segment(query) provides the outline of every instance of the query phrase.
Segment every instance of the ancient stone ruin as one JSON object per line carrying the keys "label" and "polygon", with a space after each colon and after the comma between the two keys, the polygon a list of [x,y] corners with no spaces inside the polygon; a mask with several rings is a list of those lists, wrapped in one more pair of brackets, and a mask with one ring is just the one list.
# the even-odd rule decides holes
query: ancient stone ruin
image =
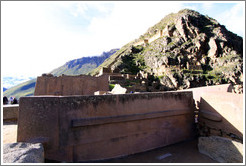
{"label": "ancient stone ruin", "polygon": [[[234,162],[240,162],[242,158],[242,151],[234,147],[234,144],[241,148],[243,137],[243,95],[232,93],[232,88],[230,84],[207,87],[194,88],[185,90],[166,92],[148,92],[121,94],[108,94],[104,95],[108,90],[110,82],[115,81],[121,82],[148,77],[143,72],[135,76],[117,73],[105,69],[101,76],[96,77],[86,76],[65,76],[55,77],[51,75],[44,75],[37,79],[35,94],[37,96],[20,98],[19,108],[17,114],[18,123],[17,142],[38,143],[42,143],[45,155],[45,159],[61,162],[87,162],[115,158],[146,151],[165,146],[192,139],[199,135],[199,148],[200,152],[205,154],[217,161]],[[206,143],[212,140],[217,140],[220,144],[224,141],[229,144],[231,149],[220,155],[214,151],[216,144],[212,147]],[[220,160],[221,157],[225,159],[229,157],[232,151],[237,153],[237,157],[229,160]],[[212,139],[214,135],[217,139]],[[95,92],[99,94],[94,95]]]}
{"label": "ancient stone ruin", "polygon": [[[21,97],[18,113],[18,125],[17,142],[38,143],[42,143],[46,159],[62,162],[84,162],[108,159],[137,153],[192,139],[196,136],[200,136],[198,145],[200,152],[205,154],[217,161],[232,162],[240,162],[242,158],[243,118],[243,95],[232,93],[231,85],[227,84],[215,86],[195,88],[191,89],[169,92],[159,92],[111,95],[77,95],[57,96],[53,95],[45,96]],[[217,143],[212,144],[208,146],[206,142],[211,141],[212,139],[223,145],[223,141],[230,144],[230,149],[220,154],[212,150],[217,147]],[[232,151],[238,157],[230,158],[225,156],[231,156]],[[216,139],[212,138],[216,135]]]}
{"label": "ancient stone ruin", "polygon": [[41,97],[24,97],[20,99],[19,117],[18,124],[18,133],[17,142],[29,142],[34,143],[39,142],[43,143],[45,151],[46,158],[59,161],[76,162],[107,159],[136,153],[172,144],[178,142],[193,138],[194,134],[194,108],[192,92],[163,92],[161,93],[143,93],[135,94],[113,95],[83,96],[66,96],[61,97],[57,96]]}
{"label": "ancient stone ruin", "polygon": [[[244,106],[243,99],[243,38],[233,34],[215,20],[186,9],[178,15],[172,18],[168,17],[149,30],[137,40],[126,45],[107,61],[101,64],[101,71],[96,70],[93,75],[98,74],[95,78],[87,75],[73,76],[64,75],[57,77],[50,74],[45,74],[37,78],[34,97],[20,97],[19,108],[4,107],[3,120],[18,120],[17,146],[23,147],[22,142],[43,145],[45,159],[53,160],[59,162],[91,162],[120,157],[142,152],[196,138],[198,143],[199,152],[211,157],[214,161],[221,162],[243,163]],[[116,83],[127,89],[120,88],[120,94],[109,94],[108,92]],[[168,153],[162,156],[169,156],[172,154]],[[12,154],[7,155],[13,158]],[[242,93],[237,94],[231,92]],[[182,149],[179,153],[183,153]]]}
{"label": "ancient stone ruin", "polygon": [[108,83],[108,76],[104,75],[104,76],[95,77],[84,75],[74,76],[70,76],[64,75],[57,77],[50,74],[50,75],[43,74],[42,76],[37,78],[37,80],[34,94],[35,96],[46,95],[64,96],[69,95],[93,95],[95,91],[107,91],[109,90]]}

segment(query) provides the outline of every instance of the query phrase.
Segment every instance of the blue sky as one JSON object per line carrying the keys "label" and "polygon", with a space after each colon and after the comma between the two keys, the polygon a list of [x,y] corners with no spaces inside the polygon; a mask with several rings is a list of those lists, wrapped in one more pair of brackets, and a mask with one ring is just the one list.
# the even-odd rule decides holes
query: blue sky
{"label": "blue sky", "polygon": [[229,30],[241,36],[244,36],[245,26],[245,2],[221,2],[217,3],[205,2],[193,2],[181,1],[177,2],[165,1],[115,1],[101,2],[97,1],[91,2],[84,2],[76,1],[72,2],[66,1],[56,1],[52,2],[44,1],[9,1],[11,2],[3,1],[1,4],[1,59],[2,76],[21,76],[36,77],[48,72],[62,65],[67,61],[85,56],[99,55],[104,51],[108,51],[114,48],[119,48],[131,41],[137,38],[142,34],[146,32],[149,27],[157,23],[166,15],[172,12],[175,13],[184,8],[189,8],[214,18],[222,24]]}

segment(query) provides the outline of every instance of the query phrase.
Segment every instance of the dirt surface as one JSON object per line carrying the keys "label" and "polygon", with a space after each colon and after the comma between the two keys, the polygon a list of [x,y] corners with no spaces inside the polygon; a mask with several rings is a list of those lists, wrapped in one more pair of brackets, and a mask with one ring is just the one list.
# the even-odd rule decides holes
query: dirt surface
{"label": "dirt surface", "polygon": [[2,135],[3,133],[2,137],[4,145],[6,143],[13,143],[17,142],[17,123],[15,122],[3,122],[3,130]]}
{"label": "dirt surface", "polygon": [[[124,157],[113,159],[101,161],[90,161],[90,163],[218,163],[205,155],[199,153],[197,146],[198,142],[197,139],[193,139],[195,140],[191,140],[182,142],[153,150]],[[17,123],[13,122],[4,122],[3,125],[3,143],[12,143],[16,142],[17,138]],[[46,162],[53,162],[55,161],[50,161],[46,160]]]}
{"label": "dirt surface", "polygon": [[191,140],[171,145],[146,152],[136,154],[127,156],[125,157],[114,159],[102,161],[98,161],[98,162],[107,163],[218,163],[205,155],[201,154],[198,150],[197,143],[198,145],[198,139],[193,139],[195,140]]}

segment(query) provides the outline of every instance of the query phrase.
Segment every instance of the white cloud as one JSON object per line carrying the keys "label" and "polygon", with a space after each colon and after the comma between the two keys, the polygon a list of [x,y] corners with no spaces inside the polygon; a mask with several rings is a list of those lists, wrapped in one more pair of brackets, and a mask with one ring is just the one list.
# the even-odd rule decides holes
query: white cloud
{"label": "white cloud", "polygon": [[[173,2],[148,2],[142,1],[144,2],[118,2],[113,5],[115,5],[110,16],[103,18],[93,18],[89,27],[88,28],[92,36],[101,36],[94,41],[100,47],[105,48],[120,47],[132,40],[138,38],[141,34],[145,33],[150,26],[152,26],[158,22],[166,15],[170,13],[179,11],[182,7],[181,3]],[[171,8],[170,6],[175,6],[175,8]]]}
{"label": "white cloud", "polygon": [[48,8],[42,3],[19,3],[2,3],[2,14],[2,59],[2,73],[5,75],[23,75],[27,74],[31,76],[36,75],[40,75],[43,73],[48,72],[57,67],[63,64],[67,61],[73,59],[73,56],[77,57],[81,56],[81,47],[87,43],[81,39],[83,39],[82,35],[67,31],[66,28],[62,27],[53,23],[47,12]]}
{"label": "white cloud", "polygon": [[[31,76],[36,76],[54,69],[62,65],[67,61],[84,56],[97,55],[114,48],[119,48],[146,32],[148,28],[160,21],[163,17],[172,12],[177,12],[185,6],[181,2],[154,1],[137,1],[97,2],[72,2],[68,1],[56,2],[13,2],[15,1],[7,2],[1,2],[1,23],[2,33],[1,40],[2,46],[1,54],[2,62],[1,66],[3,75],[8,76],[24,75]],[[244,20],[242,21],[241,7],[238,5],[232,8],[230,12],[222,15],[221,19],[224,20],[226,26],[231,30],[244,31]],[[229,21],[234,20],[230,28],[228,26]],[[196,6],[190,5],[189,7],[196,10]]]}
{"label": "white cloud", "polygon": [[207,2],[202,4],[202,8],[205,10],[210,10],[214,7],[214,3],[210,2]]}

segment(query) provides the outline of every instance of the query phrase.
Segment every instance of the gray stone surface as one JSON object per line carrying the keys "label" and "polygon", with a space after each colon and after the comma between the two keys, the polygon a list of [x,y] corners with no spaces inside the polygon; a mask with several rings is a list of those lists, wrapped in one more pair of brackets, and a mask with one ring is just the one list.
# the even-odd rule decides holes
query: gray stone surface
{"label": "gray stone surface", "polygon": [[41,143],[34,143],[36,144],[19,142],[18,143],[14,143],[4,144],[3,147],[3,162],[6,163],[43,163],[44,161],[44,149]]}
{"label": "gray stone surface", "polygon": [[223,163],[242,163],[243,161],[243,144],[240,143],[223,137],[213,136],[209,136],[211,137],[201,137],[199,138],[198,147],[200,153],[204,154],[217,161]]}

